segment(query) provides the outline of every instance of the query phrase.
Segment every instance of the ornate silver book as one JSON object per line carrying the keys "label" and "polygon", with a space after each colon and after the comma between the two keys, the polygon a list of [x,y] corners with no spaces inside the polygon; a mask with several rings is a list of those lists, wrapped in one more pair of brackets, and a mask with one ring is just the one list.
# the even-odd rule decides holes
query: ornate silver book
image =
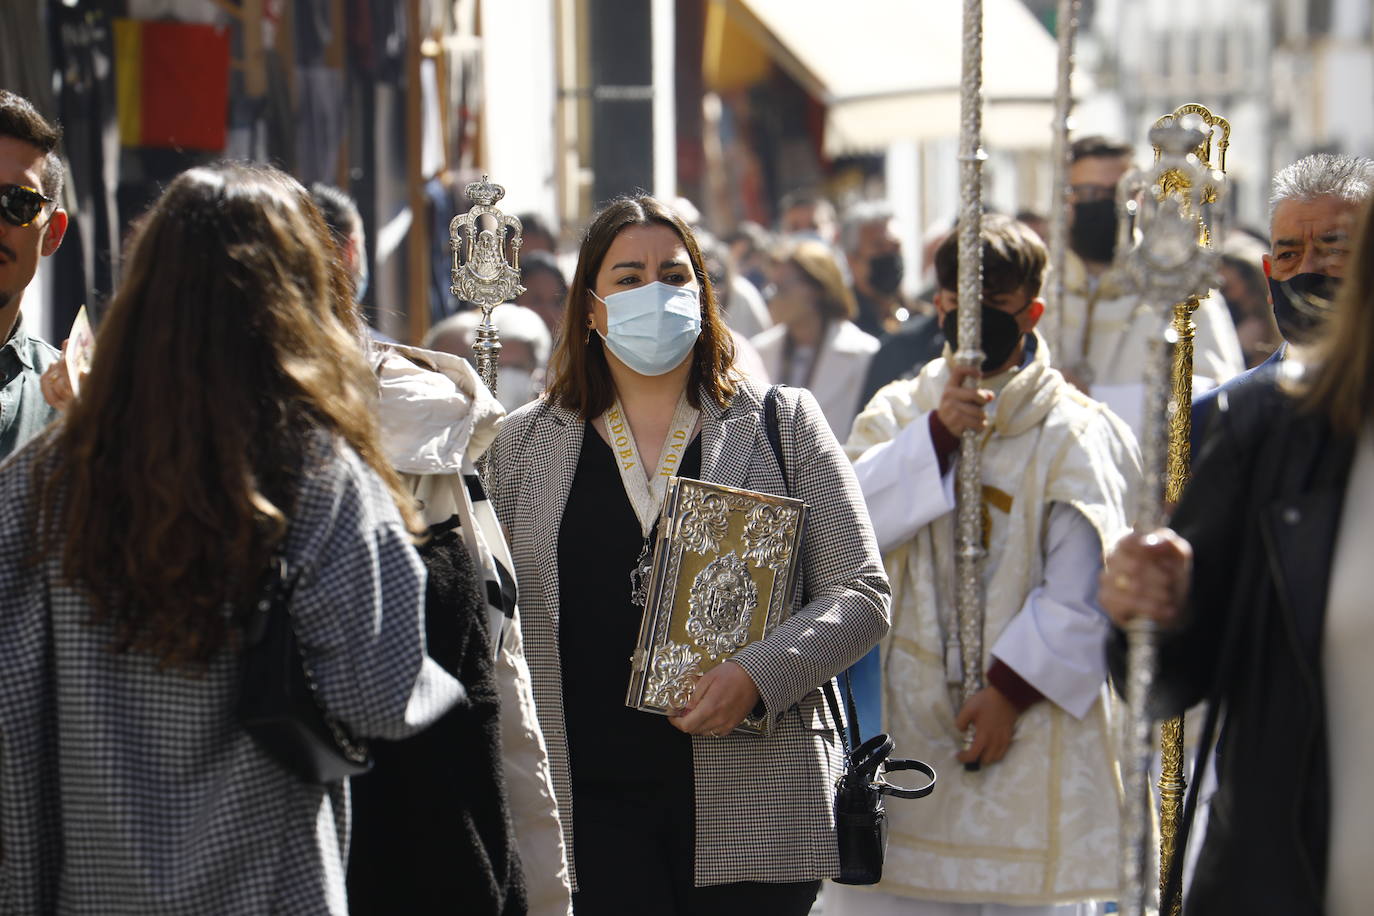
{"label": "ornate silver book", "polygon": [[[675,476],[669,482],[649,579],[648,596],[634,655],[626,704],[638,710],[668,715],[687,705],[699,677],[750,643],[767,637],[790,612],[800,558],[799,551],[807,513],[805,504],[795,499],[739,489]],[[738,730],[762,734],[766,723],[750,718]]]}

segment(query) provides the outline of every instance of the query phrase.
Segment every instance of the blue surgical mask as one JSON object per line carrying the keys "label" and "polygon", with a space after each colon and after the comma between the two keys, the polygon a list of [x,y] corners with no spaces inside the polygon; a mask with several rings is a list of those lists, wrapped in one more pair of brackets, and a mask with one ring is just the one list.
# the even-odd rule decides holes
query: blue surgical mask
{"label": "blue surgical mask", "polygon": [[640,374],[648,376],[663,375],[678,366],[693,348],[701,330],[701,309],[698,291],[657,282],[615,293],[604,299],[597,297],[607,308],[607,332],[601,336],[609,350],[628,367]]}

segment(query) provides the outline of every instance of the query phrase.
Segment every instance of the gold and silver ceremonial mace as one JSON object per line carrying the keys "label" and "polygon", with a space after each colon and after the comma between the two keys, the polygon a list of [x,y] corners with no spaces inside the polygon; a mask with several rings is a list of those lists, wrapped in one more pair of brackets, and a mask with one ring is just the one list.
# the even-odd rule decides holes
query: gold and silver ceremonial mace
{"label": "gold and silver ceremonial mace", "polygon": [[[1173,305],[1172,324],[1177,340],[1172,367],[1173,396],[1177,404],[1186,406],[1173,412],[1168,429],[1168,455],[1165,484],[1165,501],[1170,506],[1176,505],[1190,476],[1191,448],[1191,406],[1193,391],[1194,339],[1196,328],[1192,316],[1200,305],[1200,298],[1195,295]],[[1182,902],[1181,893],[1170,901],[1165,900],[1168,878],[1177,847],[1177,840],[1187,782],[1184,772],[1184,716],[1167,719],[1161,726],[1161,772],[1158,788],[1160,792],[1160,876],[1161,909],[1168,904],[1167,916],[1179,916]],[[1225,174],[1231,127],[1229,122],[1200,104],[1193,103],[1181,106],[1156,122],[1155,127],[1167,126],[1195,116],[1206,136],[1193,153],[1204,167]],[[1194,212],[1199,246],[1216,247],[1224,240],[1215,238],[1202,212]],[[1187,177],[1181,174],[1166,176],[1164,187],[1166,195],[1187,191]],[[1211,204],[1217,200],[1216,190],[1209,185],[1203,188],[1202,204]],[[1156,162],[1164,152],[1155,146]]]}
{"label": "gold and silver ceremonial mace", "polygon": [[[496,396],[501,346],[498,331],[491,319],[493,309],[498,305],[514,299],[526,291],[520,283],[519,253],[522,242],[522,224],[517,217],[505,213],[493,206],[505,196],[504,186],[490,182],[485,173],[481,181],[468,184],[464,192],[473,204],[468,211],[453,218],[449,228],[452,259],[450,292],[462,300],[473,303],[481,309],[483,318],[476,330],[473,349],[478,373],[492,395]],[[488,470],[485,455],[478,463],[484,479]]]}
{"label": "gold and silver ceremonial mace", "polygon": [[[1157,530],[1167,517],[1166,480],[1169,463],[1169,434],[1175,414],[1190,410],[1190,403],[1178,401],[1172,381],[1177,333],[1171,323],[1173,305],[1206,294],[1216,275],[1219,253],[1198,243],[1199,220],[1204,202],[1216,202],[1225,190],[1225,177],[1218,171],[1207,169],[1195,154],[1208,136],[1182,119],[1164,119],[1168,122],[1151,130],[1149,139],[1160,154],[1151,170],[1129,173],[1118,186],[1118,207],[1122,217],[1114,272],[1121,286],[1137,296],[1138,306],[1160,316],[1160,333],[1152,339],[1147,374],[1142,449],[1144,479],[1135,513],[1135,530],[1142,535]],[[1153,809],[1149,789],[1149,767],[1154,748],[1152,720],[1148,706],[1156,669],[1157,634],[1153,621],[1138,619],[1127,628],[1127,726],[1122,757],[1125,796],[1122,824],[1120,871],[1123,915],[1144,916],[1151,906],[1153,881],[1147,881]]]}
{"label": "gold and silver ceremonial mace", "polygon": [[[981,350],[982,266],[982,166],[987,157],[981,146],[982,99],[982,0],[965,0],[963,8],[963,43],[960,134],[961,204],[958,232],[958,350],[952,357],[959,366],[981,367],[986,354]],[[982,487],[980,433],[972,429],[962,432],[956,479],[956,626],[946,637],[946,669],[951,681],[957,671],[961,705],[983,688],[984,640]],[[963,738],[967,750],[974,738],[971,728]],[[978,770],[978,762],[964,765],[967,770]],[[977,387],[978,379],[969,379],[967,385]],[[958,659],[957,668],[951,668],[953,657]]]}

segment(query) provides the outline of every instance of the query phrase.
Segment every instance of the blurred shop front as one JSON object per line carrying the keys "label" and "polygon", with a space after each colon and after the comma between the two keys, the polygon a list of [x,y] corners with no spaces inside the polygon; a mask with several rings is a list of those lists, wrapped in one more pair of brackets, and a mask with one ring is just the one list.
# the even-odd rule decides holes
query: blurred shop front
{"label": "blurred shop front", "polygon": [[458,307],[448,292],[448,221],[467,206],[461,188],[488,168],[510,191],[505,206],[556,224],[554,114],[555,22],[551,0],[35,0],[8,0],[0,6],[0,85],[31,98],[44,114],[63,123],[69,178],[65,201],[73,226],[57,256],[45,260],[33,318],[48,338],[61,341],[77,309],[85,302],[99,310],[118,280],[118,252],[129,227],[171,178],[186,168],[224,158],[272,162],[307,184],[319,181],[339,186],[356,198],[367,229],[370,282],[364,303],[370,319],[384,333],[402,340],[417,340],[429,324]]}
{"label": "blurred shop front", "polygon": [[[0,84],[25,95],[65,126],[72,230],[56,258],[46,264],[33,319],[50,339],[61,340],[80,304],[102,305],[118,278],[118,250],[131,223],[176,173],[224,157],[273,162],[304,181],[336,184],[357,199],[366,228],[370,278],[364,306],[372,323],[388,336],[412,343],[432,324],[462,306],[448,293],[448,222],[467,207],[462,187],[485,173],[507,188],[504,210],[539,217],[566,250],[592,211],[611,196],[643,189],[664,198],[687,197],[717,233],[748,219],[770,226],[779,197],[794,189],[821,189],[837,202],[885,197],[898,215],[910,264],[918,264],[922,231],[952,222],[958,199],[957,131],[961,25],[959,5],[938,0],[849,0],[840,8],[828,0],[7,0],[0,4]],[[1017,0],[985,0],[986,199],[1001,210],[1047,206],[1055,45],[1049,31]]]}
{"label": "blurred shop front", "polygon": [[[789,191],[817,187],[838,203],[883,197],[895,209],[910,263],[919,263],[921,232],[952,223],[959,203],[957,147],[962,43],[961,7],[954,3],[850,0],[841,6],[819,0],[700,0],[679,5],[679,23],[686,8],[694,7],[699,17],[701,74],[700,155],[679,149],[682,192],[696,195],[710,225],[720,232],[744,218],[771,225],[777,201]],[[1047,207],[1050,194],[1050,148],[1057,53],[1054,37],[1020,0],[984,0],[984,145],[989,155],[984,198],[1006,212]],[[679,114],[679,143],[691,136]],[[697,173],[683,166],[701,162]]]}

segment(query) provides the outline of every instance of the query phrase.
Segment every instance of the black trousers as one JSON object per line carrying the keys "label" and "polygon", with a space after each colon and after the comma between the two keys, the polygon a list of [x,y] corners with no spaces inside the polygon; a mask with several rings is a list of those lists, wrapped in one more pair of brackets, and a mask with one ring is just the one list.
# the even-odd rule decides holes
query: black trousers
{"label": "black trousers", "polygon": [[574,916],[621,916],[628,913],[662,916],[807,916],[819,892],[820,880],[790,883],[742,882],[704,887],[694,887],[694,802],[690,780],[679,786],[578,785],[574,789],[573,855],[580,889],[573,896]]}

